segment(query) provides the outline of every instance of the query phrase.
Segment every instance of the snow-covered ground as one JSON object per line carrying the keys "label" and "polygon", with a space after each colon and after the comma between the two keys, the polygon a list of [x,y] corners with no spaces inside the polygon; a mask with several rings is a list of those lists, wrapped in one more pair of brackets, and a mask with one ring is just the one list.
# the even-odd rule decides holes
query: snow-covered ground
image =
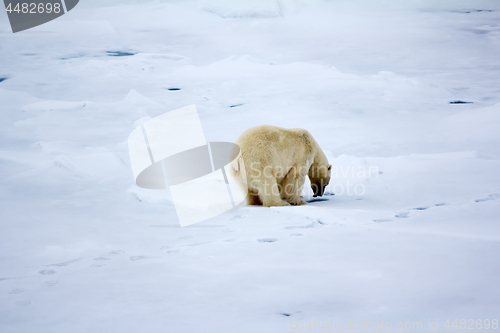
{"label": "snow-covered ground", "polygon": [[[425,332],[429,322],[439,321],[439,331],[456,331],[444,328],[447,319],[499,319],[500,307],[500,2],[494,0],[320,1],[127,1],[85,1],[54,22],[12,35],[4,11],[0,16],[0,332],[286,332],[312,321],[335,328],[335,324],[363,319],[372,322],[422,322]],[[207,141],[235,141],[246,128],[262,124],[307,128],[326,151],[336,174],[324,200],[311,200],[307,184],[303,196],[311,201],[307,206],[274,208],[241,207],[194,226],[180,228],[168,191],[139,189],[134,183],[128,155],[127,136],[143,121],[191,103],[197,105]],[[357,331],[373,331],[361,325]]]}

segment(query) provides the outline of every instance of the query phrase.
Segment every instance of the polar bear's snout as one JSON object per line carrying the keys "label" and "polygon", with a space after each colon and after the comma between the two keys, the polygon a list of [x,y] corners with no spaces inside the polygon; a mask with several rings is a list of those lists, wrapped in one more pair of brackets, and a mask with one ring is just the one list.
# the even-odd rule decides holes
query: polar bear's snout
{"label": "polar bear's snout", "polygon": [[322,196],[323,196],[324,192],[325,189],[327,185],[323,185],[320,183],[315,183],[311,185],[311,186],[313,193],[313,197]]}
{"label": "polar bear's snout", "polygon": [[309,171],[309,176],[311,183],[311,188],[313,192],[313,197],[323,196],[324,192],[330,181],[331,175],[331,171],[332,165],[328,165],[327,167],[323,166],[313,166]]}

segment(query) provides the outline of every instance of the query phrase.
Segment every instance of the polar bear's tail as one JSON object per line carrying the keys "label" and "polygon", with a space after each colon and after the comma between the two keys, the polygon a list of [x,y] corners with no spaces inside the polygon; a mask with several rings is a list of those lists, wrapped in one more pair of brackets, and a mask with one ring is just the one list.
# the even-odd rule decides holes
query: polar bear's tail
{"label": "polar bear's tail", "polygon": [[231,162],[232,168],[235,174],[239,174],[241,172],[242,168],[242,164],[244,163],[243,159],[243,155],[242,157],[240,153],[240,156]]}
{"label": "polar bear's tail", "polygon": [[240,191],[243,198],[247,196],[249,190],[247,177],[245,165],[245,161],[240,151],[239,156],[231,162],[231,169],[230,169],[232,176]]}

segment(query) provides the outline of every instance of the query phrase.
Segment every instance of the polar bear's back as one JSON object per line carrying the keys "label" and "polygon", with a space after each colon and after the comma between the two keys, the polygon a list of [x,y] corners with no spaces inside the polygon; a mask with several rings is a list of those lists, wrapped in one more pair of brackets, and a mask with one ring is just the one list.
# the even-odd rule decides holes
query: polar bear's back
{"label": "polar bear's back", "polygon": [[293,166],[298,157],[302,157],[308,155],[314,155],[316,142],[309,132],[304,129],[287,129],[269,125],[261,125],[247,130],[239,137],[236,143],[240,148],[246,165],[251,165],[251,163],[256,162],[265,166],[269,165],[274,167],[278,166],[289,167]]}

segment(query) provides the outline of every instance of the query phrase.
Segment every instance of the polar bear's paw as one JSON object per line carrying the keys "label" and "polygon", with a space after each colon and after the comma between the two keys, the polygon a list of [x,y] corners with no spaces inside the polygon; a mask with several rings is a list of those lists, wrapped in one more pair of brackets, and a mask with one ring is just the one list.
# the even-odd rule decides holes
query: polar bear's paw
{"label": "polar bear's paw", "polygon": [[290,206],[290,203],[286,201],[282,200],[277,201],[273,202],[265,203],[264,201],[263,206],[270,207],[288,206]]}
{"label": "polar bear's paw", "polygon": [[299,198],[298,199],[292,198],[289,201],[289,203],[292,205],[303,205],[307,204],[307,202]]}

